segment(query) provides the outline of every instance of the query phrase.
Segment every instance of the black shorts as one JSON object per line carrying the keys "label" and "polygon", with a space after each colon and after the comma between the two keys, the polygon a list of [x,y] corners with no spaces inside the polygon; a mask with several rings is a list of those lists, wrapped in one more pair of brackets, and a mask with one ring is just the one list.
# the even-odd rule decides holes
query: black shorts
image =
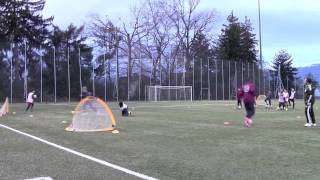
{"label": "black shorts", "polygon": [[126,108],[122,110],[122,116],[128,116],[129,115],[128,110],[128,108]]}
{"label": "black shorts", "polygon": [[254,104],[253,102],[245,102],[244,105],[245,105],[246,115],[247,118],[251,118],[255,113],[255,109]]}

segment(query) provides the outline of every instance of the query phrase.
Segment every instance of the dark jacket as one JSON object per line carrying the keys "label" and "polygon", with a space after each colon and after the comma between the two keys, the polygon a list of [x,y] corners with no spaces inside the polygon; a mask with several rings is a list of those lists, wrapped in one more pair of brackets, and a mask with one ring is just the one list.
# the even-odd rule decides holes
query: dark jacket
{"label": "dark jacket", "polygon": [[304,101],[306,105],[309,103],[311,103],[313,105],[315,101],[315,86],[314,88],[311,84],[307,84],[306,86],[305,84],[305,96]]}

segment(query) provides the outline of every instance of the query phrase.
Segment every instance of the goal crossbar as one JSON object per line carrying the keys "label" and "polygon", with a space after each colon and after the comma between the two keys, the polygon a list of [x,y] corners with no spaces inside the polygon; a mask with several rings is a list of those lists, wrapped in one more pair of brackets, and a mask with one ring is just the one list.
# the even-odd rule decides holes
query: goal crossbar
{"label": "goal crossbar", "polygon": [[150,101],[166,101],[179,100],[192,101],[192,86],[164,86],[156,85],[154,86],[146,86],[147,100]]}

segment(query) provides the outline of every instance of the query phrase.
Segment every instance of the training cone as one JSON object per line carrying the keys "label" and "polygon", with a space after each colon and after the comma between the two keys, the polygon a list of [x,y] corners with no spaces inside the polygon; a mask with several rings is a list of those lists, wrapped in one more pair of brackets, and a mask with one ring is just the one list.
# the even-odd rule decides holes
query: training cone
{"label": "training cone", "polygon": [[112,133],[114,134],[118,134],[120,132],[117,130],[113,130]]}

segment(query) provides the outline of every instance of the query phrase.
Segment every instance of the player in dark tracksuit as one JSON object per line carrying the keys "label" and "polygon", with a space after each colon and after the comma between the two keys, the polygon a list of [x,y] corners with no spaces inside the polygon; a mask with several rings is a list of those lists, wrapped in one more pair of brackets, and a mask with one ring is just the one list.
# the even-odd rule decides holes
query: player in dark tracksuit
{"label": "player in dark tracksuit", "polygon": [[244,125],[247,127],[251,127],[252,121],[252,117],[254,116],[255,112],[255,96],[256,98],[255,86],[252,82],[248,81],[242,87],[242,98],[245,106],[246,114],[245,118],[244,119]]}
{"label": "player in dark tracksuit", "polygon": [[266,107],[271,107],[271,105],[272,93],[273,92],[269,91],[268,92],[266,95],[265,104],[266,102]]}
{"label": "player in dark tracksuit", "polygon": [[306,121],[305,127],[307,127],[316,126],[316,122],[314,114],[313,107],[315,100],[315,87],[313,87],[312,83],[312,79],[310,78],[306,78],[305,81],[305,96],[304,100],[305,104],[305,114],[307,122]]}
{"label": "player in dark tracksuit", "polygon": [[242,108],[242,103],[241,99],[242,95],[242,89],[240,88],[238,88],[236,93],[237,99],[237,108],[240,109]]}

